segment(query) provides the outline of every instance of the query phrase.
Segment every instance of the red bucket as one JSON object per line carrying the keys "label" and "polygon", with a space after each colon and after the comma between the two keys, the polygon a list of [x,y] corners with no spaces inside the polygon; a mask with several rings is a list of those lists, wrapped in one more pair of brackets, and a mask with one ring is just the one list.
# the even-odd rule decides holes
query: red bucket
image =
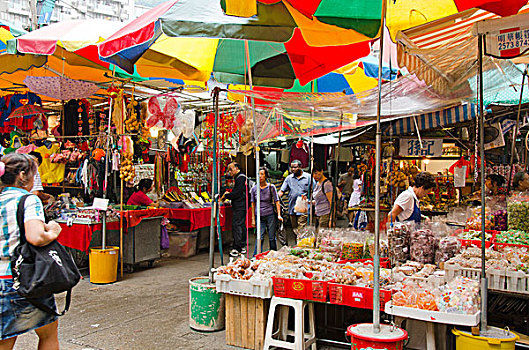
{"label": "red bucket", "polygon": [[352,325],[347,328],[347,335],[351,337],[351,350],[364,350],[368,349],[373,350],[402,350],[404,342],[408,337],[407,332],[401,328],[395,327],[389,325],[381,324],[379,333],[374,333],[372,324],[365,323],[361,324],[356,324]]}

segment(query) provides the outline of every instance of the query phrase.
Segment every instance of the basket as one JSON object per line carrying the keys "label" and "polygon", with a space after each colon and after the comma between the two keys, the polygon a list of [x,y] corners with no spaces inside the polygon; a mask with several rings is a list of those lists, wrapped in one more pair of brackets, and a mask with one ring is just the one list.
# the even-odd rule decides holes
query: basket
{"label": "basket", "polygon": [[529,274],[522,271],[512,271],[506,270],[506,280],[507,290],[513,292],[520,293],[529,294]]}
{"label": "basket", "polygon": [[[451,281],[458,276],[461,276],[480,281],[481,277],[481,269],[467,268],[462,267],[458,264],[447,264],[445,263],[444,267],[445,273],[445,278],[447,283]],[[492,289],[501,290],[505,290],[506,288],[505,284],[506,280],[506,270],[502,269],[496,269],[490,268],[486,270],[488,282],[488,288]]]}
{"label": "basket", "polygon": [[225,274],[215,275],[216,288],[217,292],[222,293],[267,299],[272,297],[272,282],[269,280],[242,280],[234,279],[230,276]]}
{"label": "basket", "polygon": [[278,277],[272,277],[274,294],[276,297],[280,297],[296,299],[311,300],[325,302],[327,301],[328,281],[317,281],[301,279],[282,278]]}
{"label": "basket", "polygon": [[[373,309],[373,288],[346,285],[329,282],[328,284],[330,304],[345,305],[357,308],[368,309]],[[380,304],[382,309],[387,302],[391,300],[391,291],[384,290],[380,290]]]}

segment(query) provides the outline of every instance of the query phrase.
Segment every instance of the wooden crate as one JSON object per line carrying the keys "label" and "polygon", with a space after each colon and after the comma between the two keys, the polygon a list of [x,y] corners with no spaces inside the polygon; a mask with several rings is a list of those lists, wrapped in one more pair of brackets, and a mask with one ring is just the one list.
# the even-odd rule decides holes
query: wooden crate
{"label": "wooden crate", "polygon": [[226,344],[242,348],[259,350],[263,348],[270,300],[229,294],[225,294],[226,320],[225,326],[226,328]]}

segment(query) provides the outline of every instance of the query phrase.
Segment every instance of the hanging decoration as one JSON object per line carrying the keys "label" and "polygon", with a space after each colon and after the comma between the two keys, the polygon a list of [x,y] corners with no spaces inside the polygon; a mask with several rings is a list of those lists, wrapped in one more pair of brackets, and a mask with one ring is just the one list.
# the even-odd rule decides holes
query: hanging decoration
{"label": "hanging decoration", "polygon": [[136,111],[136,107],[138,103],[135,99],[133,94],[128,104],[127,105],[127,118],[125,121],[125,131],[129,133],[136,133],[138,132],[140,128],[140,124],[138,120],[138,115]]}
{"label": "hanging decoration", "polygon": [[[219,144],[223,145],[227,144],[231,144],[233,140],[233,136],[237,131],[237,125],[235,122],[233,114],[229,112],[226,112],[219,115],[217,126],[217,137]],[[205,128],[202,134],[203,138],[207,139],[209,145],[212,141],[213,137],[213,131],[215,123],[215,113],[209,113],[206,117],[204,121]],[[220,152],[223,154],[228,152]]]}
{"label": "hanging decoration", "polygon": [[151,97],[148,101],[148,111],[151,115],[146,119],[146,124],[149,128],[155,126],[162,127],[168,130],[173,129],[176,115],[181,107],[175,98],[171,97],[167,99],[164,106],[162,111],[159,99],[156,97]]}

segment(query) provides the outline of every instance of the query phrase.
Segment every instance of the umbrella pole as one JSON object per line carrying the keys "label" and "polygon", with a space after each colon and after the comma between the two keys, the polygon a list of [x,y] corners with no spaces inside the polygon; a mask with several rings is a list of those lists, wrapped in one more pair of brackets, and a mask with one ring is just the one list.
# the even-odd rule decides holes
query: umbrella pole
{"label": "umbrella pole", "polygon": [[378,74],[378,88],[377,111],[376,138],[376,152],[375,185],[375,226],[374,257],[374,267],[373,282],[374,286],[373,297],[373,332],[376,334],[380,333],[380,260],[379,251],[380,229],[380,177],[381,155],[381,128],[380,124],[381,110],[381,98],[382,76],[383,55],[386,11],[386,1],[384,0],[382,2],[381,29]]}
{"label": "umbrella pole", "polygon": [[481,160],[480,164],[481,178],[481,258],[481,331],[487,330],[487,281],[485,261],[486,248],[485,245],[485,209],[486,205],[485,198],[485,160],[484,137],[484,122],[483,89],[483,38],[484,34],[479,34],[478,39],[478,52],[479,88],[479,121],[480,143],[480,150]]}
{"label": "umbrella pole", "polygon": [[[255,104],[253,95],[251,95],[252,115],[253,125],[253,129],[255,148],[256,180],[256,199],[255,207],[256,227],[256,237],[257,253],[260,253],[262,245],[261,238],[261,229],[260,206],[260,182],[259,178],[260,158],[257,133],[257,127],[255,117]],[[249,48],[248,40],[245,40],[245,46],[246,58],[250,90],[252,91],[253,89]]]}
{"label": "umbrella pole", "polygon": [[511,150],[510,164],[509,173],[507,181],[508,185],[507,193],[509,194],[511,189],[511,184],[512,174],[514,167],[514,155],[516,151],[516,138],[518,134],[519,130],[519,123],[521,111],[521,105],[522,103],[525,79],[528,73],[529,64],[528,66],[527,64],[522,77],[521,89],[518,107],[516,124],[515,125],[513,131]]}
{"label": "umbrella pole", "polygon": [[218,203],[217,172],[217,130],[219,114],[218,105],[220,90],[217,86],[213,91],[214,99],[214,103],[215,117],[213,135],[213,153],[212,176],[212,182],[213,186],[212,191],[212,203],[210,225],[209,260],[209,282],[213,283],[214,252],[215,237],[216,225],[216,216]]}

